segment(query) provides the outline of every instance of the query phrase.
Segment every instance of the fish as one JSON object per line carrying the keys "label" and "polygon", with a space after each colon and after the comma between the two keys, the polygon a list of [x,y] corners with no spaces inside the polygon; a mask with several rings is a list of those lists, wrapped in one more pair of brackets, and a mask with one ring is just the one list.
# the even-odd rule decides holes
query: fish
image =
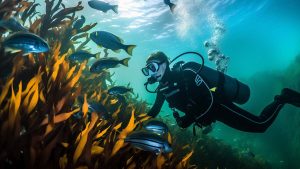
{"label": "fish", "polygon": [[83,50],[78,50],[80,51],[77,51],[69,56],[68,59],[72,61],[77,61],[82,62],[86,60],[88,60],[93,57],[94,58],[99,58],[100,56],[100,52],[95,54],[92,54],[88,52]]}
{"label": "fish", "polygon": [[[98,113],[98,115],[104,119],[106,119],[106,120],[111,118],[111,114],[110,113],[107,109],[103,104],[100,103],[102,102],[90,101],[88,99],[87,103],[88,101],[88,118],[92,112],[94,112]],[[80,105],[81,107],[84,103],[84,97],[80,96],[77,97],[79,98],[77,98]],[[74,115],[74,117],[78,119],[81,118],[82,118],[82,112],[80,112]]]}
{"label": "fish", "polygon": [[13,18],[10,18],[6,20],[2,19],[1,21],[0,19],[0,27],[8,30],[12,32],[17,32],[21,31],[24,32],[28,32],[28,30],[23,26],[22,25],[15,17],[11,17]]}
{"label": "fish", "polygon": [[104,70],[111,68],[115,68],[116,67],[120,64],[121,64],[128,67],[128,62],[130,59],[131,58],[127,58],[120,60],[118,58],[114,57],[108,57],[106,58],[101,58],[94,62],[90,69],[90,72],[93,73],[100,73]]}
{"label": "fish", "polygon": [[161,135],[168,133],[169,130],[167,125],[164,123],[160,121],[156,120],[150,120],[146,122],[143,127],[144,129],[158,134]]}
{"label": "fish", "polygon": [[90,0],[92,1],[88,1],[88,4],[91,8],[99,10],[106,13],[108,10],[112,10],[113,11],[117,14],[118,14],[118,5],[112,5],[108,3],[102,1],[96,0]]}
{"label": "fish", "polygon": [[81,19],[76,20],[74,24],[73,25],[73,29],[80,30],[78,29],[82,28],[83,24],[85,23],[86,19],[82,14],[80,18]]}
{"label": "fish", "polygon": [[121,49],[125,50],[129,55],[132,55],[133,49],[137,46],[135,45],[125,45],[123,44],[123,40],[117,36],[109,32],[103,31],[94,31],[96,32],[92,32],[90,35],[91,40],[97,44],[98,46],[113,50],[114,52],[118,52]]}
{"label": "fish", "polygon": [[164,3],[170,7],[171,12],[173,12],[175,7],[177,6],[169,1],[171,0],[164,0]]}
{"label": "fish", "polygon": [[8,51],[13,51],[11,52],[19,51],[23,51],[24,54],[33,53],[40,53],[47,52],[51,49],[50,48],[47,42],[40,37],[35,34],[27,32],[28,33],[22,32],[16,32],[18,33],[14,33],[10,36],[4,40],[3,45],[6,49]]}
{"label": "fish", "polygon": [[133,146],[140,149],[153,152],[158,155],[158,154],[163,153],[169,153],[173,151],[171,146],[169,142],[158,135],[154,133],[142,130],[143,131],[139,131],[133,132],[126,137],[125,139],[125,143],[129,143]]}
{"label": "fish", "polygon": [[108,90],[108,94],[113,95],[118,95],[122,94],[121,95],[126,93],[129,92],[133,93],[133,88],[131,88],[123,86],[115,86],[113,87]]}

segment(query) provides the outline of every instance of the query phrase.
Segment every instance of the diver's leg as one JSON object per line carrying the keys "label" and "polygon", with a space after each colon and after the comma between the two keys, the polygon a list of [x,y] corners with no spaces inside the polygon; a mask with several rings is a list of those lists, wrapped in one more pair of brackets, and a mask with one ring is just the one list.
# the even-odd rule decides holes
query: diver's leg
{"label": "diver's leg", "polygon": [[264,109],[260,115],[256,116],[247,111],[244,110],[232,103],[223,104],[215,105],[217,106],[213,111],[215,119],[224,123],[229,126],[242,131],[251,132],[264,132],[273,122],[277,116],[282,107],[285,104],[275,99],[274,100],[274,101],[266,107]]}

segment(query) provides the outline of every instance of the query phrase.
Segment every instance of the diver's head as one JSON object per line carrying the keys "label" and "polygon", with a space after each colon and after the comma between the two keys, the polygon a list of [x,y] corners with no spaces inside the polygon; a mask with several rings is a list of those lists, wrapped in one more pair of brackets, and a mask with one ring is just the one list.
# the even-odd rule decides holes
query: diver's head
{"label": "diver's head", "polygon": [[169,72],[169,62],[168,58],[164,53],[159,51],[159,52],[152,53],[148,58],[146,62],[146,67],[142,68],[142,71],[145,76],[149,76],[150,77],[148,80],[148,81],[150,80],[149,84],[150,83],[160,82],[163,78],[165,75],[168,70]]}

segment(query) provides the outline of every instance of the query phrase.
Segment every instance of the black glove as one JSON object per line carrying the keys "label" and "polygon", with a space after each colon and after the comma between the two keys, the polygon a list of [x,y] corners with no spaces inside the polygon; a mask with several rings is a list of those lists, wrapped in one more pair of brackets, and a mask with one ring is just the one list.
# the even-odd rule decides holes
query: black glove
{"label": "black glove", "polygon": [[184,126],[183,127],[183,123],[182,119],[177,111],[174,111],[173,113],[173,117],[174,117],[178,126],[183,128]]}

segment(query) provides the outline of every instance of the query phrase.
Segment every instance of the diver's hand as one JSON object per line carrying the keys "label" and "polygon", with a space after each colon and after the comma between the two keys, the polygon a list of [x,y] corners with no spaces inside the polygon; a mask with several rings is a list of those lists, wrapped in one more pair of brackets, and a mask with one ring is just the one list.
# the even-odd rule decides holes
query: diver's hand
{"label": "diver's hand", "polygon": [[174,119],[175,117],[176,122],[179,127],[184,128],[182,119],[177,111],[174,111],[173,114]]}

